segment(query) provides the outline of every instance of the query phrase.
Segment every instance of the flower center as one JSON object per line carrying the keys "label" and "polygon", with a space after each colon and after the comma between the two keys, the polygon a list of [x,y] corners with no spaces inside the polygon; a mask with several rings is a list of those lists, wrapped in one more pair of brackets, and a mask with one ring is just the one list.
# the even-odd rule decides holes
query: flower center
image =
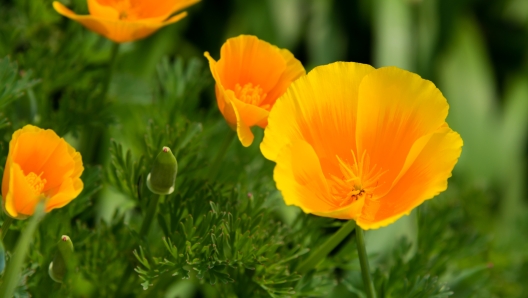
{"label": "flower center", "polygon": [[43,173],[37,176],[34,172],[30,172],[25,178],[33,190],[37,195],[40,195],[47,181],[46,179],[42,179],[41,177]]}
{"label": "flower center", "polygon": [[[263,102],[267,95],[259,85],[254,86],[250,83],[245,84],[243,87],[237,83],[234,91],[236,97],[240,100],[244,102],[252,105],[259,106]],[[265,108],[269,105],[264,105],[263,108]]]}
{"label": "flower center", "polygon": [[347,205],[352,203],[363,197],[372,197],[374,190],[380,186],[379,179],[388,171],[383,171],[375,165],[371,165],[370,159],[364,151],[360,160],[356,158],[356,154],[352,150],[353,164],[343,160],[338,156],[336,156],[339,163],[339,167],[341,172],[341,177],[331,175],[330,184],[333,196],[339,206]]}
{"label": "flower center", "polygon": [[119,12],[119,19],[122,20],[134,20],[138,19],[138,15],[136,11],[134,11],[134,5],[133,1],[127,0],[111,0],[109,4],[109,6],[113,8]]}

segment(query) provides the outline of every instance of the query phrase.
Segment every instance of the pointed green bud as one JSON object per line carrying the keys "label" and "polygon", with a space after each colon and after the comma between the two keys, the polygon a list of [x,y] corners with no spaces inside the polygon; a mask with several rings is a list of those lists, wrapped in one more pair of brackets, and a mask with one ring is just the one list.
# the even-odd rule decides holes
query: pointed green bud
{"label": "pointed green bud", "polygon": [[147,178],[147,185],[150,190],[154,193],[158,194],[163,195],[171,194],[174,190],[174,186],[177,174],[178,168],[177,160],[172,153],[169,147],[163,147],[162,151],[158,155],[154,161],[152,169]]}
{"label": "pointed green bud", "polygon": [[73,244],[69,236],[63,235],[57,244],[58,248],[56,252],[53,260],[50,264],[49,269],[49,274],[52,279],[60,284],[63,281],[69,266],[73,257],[73,253],[74,249]]}

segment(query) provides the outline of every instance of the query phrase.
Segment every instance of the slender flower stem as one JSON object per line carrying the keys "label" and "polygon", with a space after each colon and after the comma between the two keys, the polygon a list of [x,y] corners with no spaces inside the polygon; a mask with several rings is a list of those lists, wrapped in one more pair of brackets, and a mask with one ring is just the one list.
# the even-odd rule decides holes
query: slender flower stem
{"label": "slender flower stem", "polygon": [[356,237],[357,247],[360,263],[365,290],[368,298],[376,298],[376,293],[374,287],[373,282],[370,275],[370,271],[368,261],[368,257],[366,251],[364,233],[359,224],[356,228]]}
{"label": "slender flower stem", "polygon": [[[139,234],[140,238],[147,238],[149,230],[155,214],[156,212],[158,202],[165,196],[161,195],[156,197],[150,201],[144,219],[143,219]],[[114,297],[119,297],[127,282],[134,269],[132,264],[128,263],[127,267],[124,272],[115,293]]]}
{"label": "slender flower stem", "polygon": [[1,232],[1,239],[0,239],[2,242],[8,232],[10,226],[13,222],[15,220],[11,217],[10,216],[6,216],[2,225],[0,229],[1,229],[0,234]]}
{"label": "slender flower stem", "polygon": [[211,179],[215,179],[218,174],[218,172],[220,169],[221,164],[226,153],[237,133],[233,131],[229,131],[229,132],[217,153],[217,154],[209,169],[209,178]]}
{"label": "slender flower stem", "polygon": [[0,287],[0,297],[12,297],[16,288],[20,281],[23,264],[30,246],[34,233],[37,228],[39,223],[45,215],[44,202],[41,202],[36,208],[34,213],[24,231],[20,237],[13,251],[14,253],[10,260],[4,275],[2,283]]}
{"label": "slender flower stem", "polygon": [[356,226],[354,221],[350,220],[343,225],[338,231],[325,241],[325,242],[309,255],[309,257],[305,260],[297,267],[296,271],[299,273],[303,273],[307,272],[312,269],[334,249],[338,245],[353,231]]}
{"label": "slender flower stem", "polygon": [[150,228],[154,216],[156,212],[157,207],[159,200],[164,196],[162,195],[158,196],[156,196],[153,200],[149,202],[148,208],[144,219],[143,220],[140,230],[139,234],[142,238],[148,236],[148,232]]}

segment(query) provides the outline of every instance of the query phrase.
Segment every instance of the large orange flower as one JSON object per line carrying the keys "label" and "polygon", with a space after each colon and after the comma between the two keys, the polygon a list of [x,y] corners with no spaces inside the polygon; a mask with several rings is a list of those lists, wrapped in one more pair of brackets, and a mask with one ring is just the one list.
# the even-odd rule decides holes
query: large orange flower
{"label": "large orange flower", "polygon": [[3,205],[4,209],[9,216],[20,219],[32,215],[37,204],[42,199],[46,201],[46,212],[63,207],[79,195],[83,188],[83,183],[80,178],[84,169],[82,162],[81,155],[63,139],[58,136],[53,130],[45,130],[31,125],[27,125],[14,133],[9,145],[9,152],[3,175],[2,188]]}
{"label": "large orange flower", "polygon": [[53,6],[57,12],[65,16],[82,24],[90,30],[102,35],[109,39],[119,43],[137,40],[145,37],[153,33],[164,26],[177,22],[186,16],[186,11],[172,16],[177,12],[200,1],[201,0],[87,0],[90,15],[78,15],[73,12],[57,1],[53,2]]}
{"label": "large orange flower", "polygon": [[216,83],[216,96],[219,109],[231,128],[235,129],[242,144],[247,147],[253,142],[254,137],[250,129],[254,125],[266,128],[269,112],[277,100],[294,80],[305,74],[303,66],[288,50],[279,48],[253,36],[242,35],[227,40],[221,48],[221,57],[217,62],[205,51],[205,55],[209,61],[211,71]]}
{"label": "large orange flower", "polygon": [[376,69],[364,64],[339,62],[315,68],[307,75],[294,82],[283,96],[278,100],[270,114],[261,150],[265,157],[275,162],[274,179],[287,204],[300,206],[304,212],[327,217],[355,220],[362,229],[373,229],[388,225],[402,216],[410,213],[412,209],[443,191],[447,188],[447,181],[461,153],[462,141],[459,134],[450,129],[445,121],[448,111],[448,103],[434,84],[412,73],[393,67]]}

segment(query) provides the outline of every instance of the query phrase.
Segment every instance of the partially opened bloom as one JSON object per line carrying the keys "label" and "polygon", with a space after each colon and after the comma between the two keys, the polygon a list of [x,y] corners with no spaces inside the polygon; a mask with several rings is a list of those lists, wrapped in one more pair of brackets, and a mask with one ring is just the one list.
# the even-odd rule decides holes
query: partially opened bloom
{"label": "partially opened bloom", "polygon": [[220,58],[217,62],[205,51],[205,55],[209,61],[211,71],[216,83],[216,96],[219,109],[231,128],[235,129],[242,144],[247,147],[253,142],[254,137],[249,127],[255,126],[266,127],[269,112],[277,100],[294,80],[305,74],[303,66],[288,50],[279,48],[253,36],[242,35],[228,40],[222,45]]}
{"label": "partially opened bloom", "polygon": [[287,204],[301,207],[304,212],[322,216],[343,219],[354,219],[362,229],[375,229],[392,223],[402,216],[410,213],[412,209],[443,191],[447,188],[447,181],[461,153],[462,141],[459,134],[450,129],[445,120],[448,113],[448,103],[434,84],[412,73],[393,67],[376,69],[365,64],[339,62],[315,68],[307,75],[294,82],[283,96],[278,100],[270,114],[261,150],[265,157],[275,162],[274,179]]}
{"label": "partially opened bloom", "polygon": [[53,130],[45,130],[31,125],[27,125],[13,133],[9,146],[9,152],[4,171],[2,183],[2,194],[4,211],[11,217],[21,219],[31,216],[40,200],[46,200],[45,211],[63,207],[79,195],[83,188],[83,183],[80,178],[84,169],[82,162],[81,155],[63,139],[58,136]]}
{"label": "partially opened bloom", "polygon": [[137,40],[148,36],[164,26],[177,22],[186,16],[186,11],[175,15],[175,13],[200,1],[201,0],[87,0],[89,15],[78,15],[59,2],[53,2],[53,6],[56,11],[62,15],[80,23],[90,30],[104,36],[109,39],[119,43]]}

